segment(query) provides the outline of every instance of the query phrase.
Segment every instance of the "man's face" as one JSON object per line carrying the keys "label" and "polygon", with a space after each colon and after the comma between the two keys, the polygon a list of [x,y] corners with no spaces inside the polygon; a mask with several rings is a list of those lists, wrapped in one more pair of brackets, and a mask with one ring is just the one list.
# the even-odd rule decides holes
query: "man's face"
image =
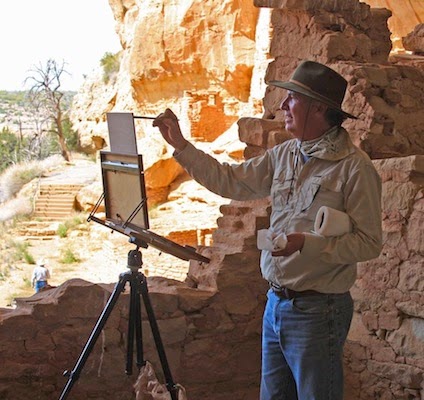
{"label": "man's face", "polygon": [[285,129],[291,133],[292,133],[295,138],[302,139],[308,139],[304,136],[306,128],[309,109],[311,105],[311,99],[298,93],[291,91],[287,91],[287,97],[281,102],[280,108],[285,111]]}

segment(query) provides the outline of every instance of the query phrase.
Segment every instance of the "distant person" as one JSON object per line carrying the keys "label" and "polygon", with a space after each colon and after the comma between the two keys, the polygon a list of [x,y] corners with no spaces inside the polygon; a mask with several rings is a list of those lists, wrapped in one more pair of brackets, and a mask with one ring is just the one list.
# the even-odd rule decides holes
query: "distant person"
{"label": "distant person", "polygon": [[37,294],[40,290],[48,285],[48,279],[50,279],[50,273],[46,265],[46,263],[44,259],[42,259],[38,261],[37,265],[33,270],[31,282],[32,282],[32,287],[35,288]]}

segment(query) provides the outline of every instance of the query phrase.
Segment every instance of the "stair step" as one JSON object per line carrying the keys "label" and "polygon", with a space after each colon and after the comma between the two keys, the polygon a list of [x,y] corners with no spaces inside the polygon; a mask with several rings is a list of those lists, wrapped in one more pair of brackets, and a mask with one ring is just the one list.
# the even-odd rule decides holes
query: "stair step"
{"label": "stair step", "polygon": [[49,210],[60,209],[73,209],[73,203],[50,203],[48,204],[36,204],[35,209],[35,210],[39,210],[41,209],[49,211]]}
{"label": "stair step", "polygon": [[58,194],[65,193],[76,193],[82,188],[78,187],[74,187],[72,188],[66,187],[62,187],[64,188],[54,188],[56,189],[50,188],[40,188],[40,192],[41,194],[50,193],[55,194],[60,193]]}
{"label": "stair step", "polygon": [[50,194],[42,194],[38,196],[41,198],[73,198],[77,195],[73,193],[54,194],[49,193]]}
{"label": "stair step", "polygon": [[55,236],[43,236],[39,235],[41,236],[25,236],[24,239],[25,241],[34,240],[50,240],[54,239]]}
{"label": "stair step", "polygon": [[70,213],[60,213],[54,212],[56,213],[40,213],[35,216],[36,218],[41,220],[42,221],[49,221],[49,219],[52,219],[54,221],[60,220],[61,221],[71,218],[72,214]]}
{"label": "stair step", "polygon": [[34,218],[42,220],[62,220],[70,217],[74,210],[75,198],[78,192],[85,185],[77,184],[42,184],[39,190],[39,194],[36,199],[34,210]]}
{"label": "stair step", "polygon": [[44,237],[51,236],[55,236],[57,232],[56,230],[42,230],[44,229],[38,230],[34,229],[28,230],[23,229],[18,232],[26,237],[38,237],[42,236]]}
{"label": "stair step", "polygon": [[39,194],[40,199],[41,198],[66,198],[75,197],[76,195],[76,193],[69,192],[63,193],[57,193],[45,192],[47,193]]}
{"label": "stair step", "polygon": [[44,203],[46,202],[41,203],[41,204],[37,202],[35,208],[38,209],[45,209],[58,207],[63,208],[73,208],[73,206],[74,202],[52,202]]}

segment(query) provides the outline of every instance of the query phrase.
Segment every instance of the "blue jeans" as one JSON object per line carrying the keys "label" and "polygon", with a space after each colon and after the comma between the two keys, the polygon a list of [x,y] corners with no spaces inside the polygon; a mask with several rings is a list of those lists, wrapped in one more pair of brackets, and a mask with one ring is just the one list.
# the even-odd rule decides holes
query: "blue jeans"
{"label": "blue jeans", "polygon": [[40,290],[42,288],[46,286],[47,286],[47,281],[36,281],[35,286],[35,290],[37,294]]}
{"label": "blue jeans", "polygon": [[262,374],[260,396],[260,400],[343,400],[343,346],[349,330],[353,312],[353,301],[349,293],[330,295],[300,297],[289,300],[278,297],[273,291],[269,290],[263,321],[262,352]]}

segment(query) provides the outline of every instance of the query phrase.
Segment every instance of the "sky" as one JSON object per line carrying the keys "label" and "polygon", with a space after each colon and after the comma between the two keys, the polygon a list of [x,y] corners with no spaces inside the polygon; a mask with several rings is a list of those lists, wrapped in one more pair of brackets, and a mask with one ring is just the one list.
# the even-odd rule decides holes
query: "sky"
{"label": "sky", "polygon": [[100,60],[106,52],[115,53],[121,49],[118,36],[115,32],[115,23],[108,0],[0,0],[0,90],[25,90],[31,85],[24,86],[24,80],[31,74],[30,70],[45,64],[48,59],[54,59],[60,64],[65,61],[65,69],[71,75],[63,74],[62,90],[78,90],[84,80],[83,75],[88,75],[100,65]]}

